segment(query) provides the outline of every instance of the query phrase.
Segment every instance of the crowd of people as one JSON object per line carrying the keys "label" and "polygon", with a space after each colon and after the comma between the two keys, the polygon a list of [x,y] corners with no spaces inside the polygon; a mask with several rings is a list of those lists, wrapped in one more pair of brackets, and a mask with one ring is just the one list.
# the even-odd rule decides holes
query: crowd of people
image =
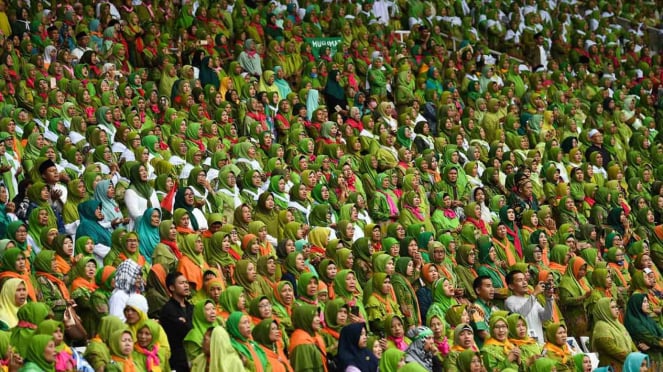
{"label": "crowd of people", "polygon": [[241,371],[262,372],[521,371],[658,371],[663,369],[663,139],[662,63],[653,29],[660,26],[662,2],[574,0],[420,0],[308,1],[154,0],[33,2],[0,0],[0,333],[0,368],[4,371]]}

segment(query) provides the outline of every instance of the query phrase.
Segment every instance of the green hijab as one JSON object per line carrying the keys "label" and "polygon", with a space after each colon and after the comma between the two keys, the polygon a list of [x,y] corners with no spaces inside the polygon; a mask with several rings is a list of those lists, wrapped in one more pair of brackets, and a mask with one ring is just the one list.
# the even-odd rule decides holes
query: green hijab
{"label": "green hijab", "polygon": [[54,362],[49,362],[45,360],[44,355],[45,350],[48,344],[53,341],[53,335],[48,335],[36,334],[30,338],[29,346],[27,348],[27,352],[25,356],[26,362],[26,371],[31,369],[27,366],[30,364],[35,364],[41,371],[46,372],[56,371],[55,370]]}
{"label": "green hijab", "polygon": [[[631,350],[633,342],[625,326],[617,319],[612,315],[611,304],[615,300],[605,297],[598,300],[594,306],[593,310],[594,322],[594,332],[592,336],[593,339],[599,339],[603,336],[608,338],[618,346],[620,350]],[[617,337],[616,335],[621,335],[621,337]]]}
{"label": "green hijab", "polygon": [[216,319],[212,322],[207,321],[205,314],[205,305],[210,304],[215,305],[212,299],[206,299],[208,300],[201,301],[195,304],[194,306],[192,318],[192,329],[189,331],[184,339],[184,341],[192,342],[201,347],[204,335],[208,328],[220,325],[218,319]]}
{"label": "green hijab", "polygon": [[[245,358],[249,360],[252,360],[254,353],[258,356],[263,367],[269,366],[266,355],[262,348],[252,339],[244,337],[239,330],[239,324],[243,317],[249,316],[241,312],[232,312],[230,315],[226,323],[226,328],[231,338],[231,343],[234,349]],[[249,347],[253,348],[253,354],[250,350]],[[272,319],[268,319],[268,321],[273,321]],[[254,363],[258,361],[251,361]]]}
{"label": "green hijab", "polygon": [[238,307],[239,300],[243,293],[244,293],[244,289],[239,286],[234,285],[226,287],[226,289],[221,295],[219,299],[219,303],[223,308],[226,311],[230,313],[235,312],[240,310]]}

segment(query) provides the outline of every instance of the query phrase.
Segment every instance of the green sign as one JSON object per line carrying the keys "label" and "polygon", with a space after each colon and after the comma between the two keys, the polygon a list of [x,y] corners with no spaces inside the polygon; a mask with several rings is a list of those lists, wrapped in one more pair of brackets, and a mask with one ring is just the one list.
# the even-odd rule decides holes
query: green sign
{"label": "green sign", "polygon": [[305,38],[304,40],[312,46],[312,54],[317,58],[319,57],[319,53],[327,46],[331,48],[331,55],[335,54],[339,45],[343,42],[341,37],[333,37],[331,38]]}

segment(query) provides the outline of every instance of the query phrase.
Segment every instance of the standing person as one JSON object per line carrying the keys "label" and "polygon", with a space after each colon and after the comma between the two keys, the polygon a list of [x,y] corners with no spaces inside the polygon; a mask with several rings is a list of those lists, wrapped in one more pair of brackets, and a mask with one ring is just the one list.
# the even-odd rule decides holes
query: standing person
{"label": "standing person", "polygon": [[[532,294],[529,293],[529,289],[525,274],[518,270],[515,270],[508,273],[506,277],[507,284],[512,293],[505,301],[505,305],[508,310],[522,315],[526,320],[529,327],[536,335],[536,339],[542,346],[544,342],[543,322],[552,319],[554,289],[550,286],[546,287],[542,281],[535,286]],[[545,309],[537,300],[537,296],[542,293],[545,293],[546,303]]]}
{"label": "standing person", "polygon": [[171,347],[171,352],[170,365],[173,370],[182,371],[190,371],[184,348],[183,341],[186,335],[192,328],[193,305],[189,303],[186,299],[190,294],[189,283],[186,277],[181,272],[175,272],[169,274],[166,278],[166,284],[171,294],[171,298],[162,308],[159,320],[168,337],[168,341]]}

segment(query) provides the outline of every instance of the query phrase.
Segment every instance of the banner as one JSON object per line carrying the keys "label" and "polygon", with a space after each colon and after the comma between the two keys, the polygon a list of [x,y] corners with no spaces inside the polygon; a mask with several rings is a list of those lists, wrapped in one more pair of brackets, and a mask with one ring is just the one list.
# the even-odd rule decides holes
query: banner
{"label": "banner", "polygon": [[342,41],[342,37],[334,37],[330,38],[304,38],[305,42],[312,45],[312,53],[317,59],[321,50],[325,47],[329,46],[331,49],[331,55],[333,56],[336,52],[338,47]]}

